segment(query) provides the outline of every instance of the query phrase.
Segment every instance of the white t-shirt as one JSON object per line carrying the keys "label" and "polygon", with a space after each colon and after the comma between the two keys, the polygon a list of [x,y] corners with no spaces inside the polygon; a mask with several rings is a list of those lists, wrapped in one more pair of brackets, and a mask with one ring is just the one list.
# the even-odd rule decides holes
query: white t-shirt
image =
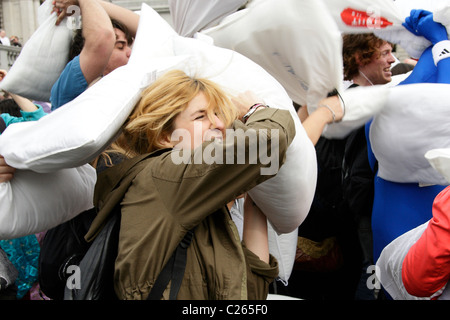
{"label": "white t-shirt", "polygon": [[10,41],[8,37],[4,37],[0,38],[2,44],[5,45],[11,46],[10,45]]}

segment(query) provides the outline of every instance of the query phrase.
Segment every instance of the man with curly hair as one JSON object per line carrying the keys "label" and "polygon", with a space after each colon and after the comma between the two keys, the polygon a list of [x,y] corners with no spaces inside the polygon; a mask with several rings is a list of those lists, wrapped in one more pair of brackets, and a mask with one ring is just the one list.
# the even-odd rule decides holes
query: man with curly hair
{"label": "man with curly hair", "polygon": [[[316,294],[311,294],[319,280],[312,282],[313,286],[304,296],[302,292],[298,297],[326,299],[335,296],[333,289],[339,287],[339,296],[345,299],[374,299],[374,291],[367,291],[366,283],[367,267],[373,265],[372,250],[371,216],[373,199],[373,180],[375,173],[369,164],[365,126],[361,126],[343,139],[328,139],[321,136],[315,146],[319,171],[315,197],[308,216],[299,228],[299,237],[294,276],[290,278],[290,283],[294,283],[297,277],[301,278],[304,273],[309,280],[311,276],[307,271],[313,268],[320,277],[330,271],[339,272],[339,282],[327,283],[328,288]],[[390,83],[392,79],[391,65],[396,61],[392,54],[392,45],[371,33],[363,34],[347,34],[343,36],[344,79],[352,81],[351,87]],[[308,243],[313,243],[314,247],[327,249],[320,253],[308,251]],[[319,266],[326,270],[319,270]],[[320,256],[317,260],[314,256]]]}
{"label": "man with curly hair", "polygon": [[392,54],[393,44],[379,38],[372,33],[364,33],[362,34],[347,34],[343,36],[343,47],[344,77],[345,80],[350,80],[357,85],[366,86],[389,83],[392,79],[391,65],[396,61]]}
{"label": "man with curly hair", "polygon": [[[360,282],[356,295],[356,299],[371,299],[373,292],[367,288],[366,283],[368,275],[367,268],[374,263],[373,250],[372,221],[372,211],[374,195],[374,179],[377,168],[377,163],[368,144],[368,131],[370,127],[370,122],[354,131],[347,137],[343,161],[343,196],[348,204],[350,213],[355,221],[357,237],[361,246],[363,263]],[[392,81],[392,65],[396,60],[392,53],[393,45],[385,40],[379,38],[372,33],[348,34],[343,36],[344,79],[352,81],[350,88],[360,86],[384,85]]]}

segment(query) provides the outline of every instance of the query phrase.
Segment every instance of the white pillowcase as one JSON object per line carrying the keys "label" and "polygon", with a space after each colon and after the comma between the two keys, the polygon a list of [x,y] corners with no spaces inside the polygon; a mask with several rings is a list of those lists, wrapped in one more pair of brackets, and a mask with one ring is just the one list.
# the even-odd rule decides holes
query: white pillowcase
{"label": "white pillowcase", "polygon": [[52,0],[47,0],[38,8],[39,27],[25,44],[15,62],[8,72],[4,80],[0,82],[0,88],[4,90],[17,94],[32,100],[43,101],[49,102],[51,89],[54,84],[63,70],[68,60],[70,45],[73,34],[73,30],[69,28],[67,23],[68,19],[66,17],[57,27],[55,24],[57,18],[56,13],[51,14],[52,6]]}
{"label": "white pillowcase", "polygon": [[405,288],[402,281],[402,264],[409,250],[412,246],[421,236],[428,225],[429,221],[403,234],[395,239],[385,247],[381,253],[379,258],[376,263],[376,275],[382,286],[394,300],[429,300],[429,298],[421,298],[410,295]]}
{"label": "white pillowcase", "polygon": [[335,88],[340,90],[343,81],[342,66],[342,38],[335,21],[329,13],[322,0],[304,1],[299,5],[298,0],[260,0],[250,2],[246,9],[237,12],[222,20],[218,26],[200,32],[212,37],[215,45],[234,50],[246,56],[261,66],[280,82],[289,94],[292,100],[301,105],[316,106],[319,101]]}
{"label": "white pillowcase", "polygon": [[74,217],[80,213],[93,207],[93,195],[96,179],[96,171],[91,165],[85,165],[77,168],[65,169],[49,173],[38,173],[27,170],[17,170],[14,177],[11,181],[0,184],[0,239],[12,239],[44,231],[54,227]]}
{"label": "white pillowcase", "polygon": [[151,83],[159,73],[164,73],[168,67],[172,67],[185,60],[185,57],[158,58],[138,65],[128,65],[118,68],[81,94],[80,96],[37,121],[29,122],[23,122],[10,125],[0,137],[0,154],[3,155],[8,164],[19,169],[27,169],[39,172],[50,172],[64,168],[76,167],[88,163],[103,151],[118,134],[121,126],[139,99],[141,91]]}
{"label": "white pillowcase", "polygon": [[379,114],[375,116],[370,129],[370,141],[374,154],[378,161],[379,170],[378,175],[384,179],[395,182],[448,185],[448,181],[430,165],[424,154],[433,149],[450,148],[450,127],[447,122],[450,117],[450,108],[447,107],[450,100],[450,85],[437,83],[422,83],[398,86],[390,88],[386,104]]}
{"label": "white pillowcase", "polygon": [[255,187],[249,193],[254,201],[265,213],[275,230],[280,233],[288,233],[293,231],[302,223],[310,209],[315,190],[317,174],[317,166],[314,148],[303,127],[293,106],[292,101],[284,89],[274,78],[258,65],[242,55],[227,49],[216,47],[195,39],[179,37],[174,37],[173,42],[174,55],[192,55],[194,60],[190,60],[190,64],[182,69],[188,74],[207,78],[219,84],[231,94],[250,90],[263,99],[269,106],[290,111],[296,126],[296,135],[287,151],[286,160],[276,176]]}
{"label": "white pillowcase", "polygon": [[414,35],[401,25],[408,16],[409,17],[411,9],[424,9],[433,12],[435,20],[442,23],[449,28],[448,19],[442,17],[447,16],[448,0],[434,0],[430,1],[418,0],[398,0],[394,1],[390,0],[323,0],[333,18],[336,22],[341,33],[363,33],[372,32],[379,37],[387,41],[398,44],[413,58],[419,58],[423,51],[432,44],[424,37]]}
{"label": "white pillowcase", "polygon": [[248,1],[246,0],[229,0],[225,1],[221,0],[168,0],[171,16],[175,31],[181,36],[192,37],[194,34],[202,29],[216,25],[218,22],[226,16],[236,11]]}

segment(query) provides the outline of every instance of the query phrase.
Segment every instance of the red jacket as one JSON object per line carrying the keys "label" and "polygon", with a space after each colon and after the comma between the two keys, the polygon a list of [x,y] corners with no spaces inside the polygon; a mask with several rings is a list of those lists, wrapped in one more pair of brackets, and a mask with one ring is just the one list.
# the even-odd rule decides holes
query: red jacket
{"label": "red jacket", "polygon": [[417,242],[411,247],[404,260],[402,266],[402,280],[405,287],[409,294],[420,297],[430,297],[445,286],[450,278],[450,185],[437,195],[433,203],[432,211],[433,216],[424,232]]}

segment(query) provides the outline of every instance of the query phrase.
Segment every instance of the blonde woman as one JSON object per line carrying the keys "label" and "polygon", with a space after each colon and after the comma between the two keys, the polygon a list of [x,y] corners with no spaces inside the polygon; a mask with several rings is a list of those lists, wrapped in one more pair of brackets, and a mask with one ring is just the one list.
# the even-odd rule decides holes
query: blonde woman
{"label": "blonde woman", "polygon": [[[295,134],[294,122],[289,112],[265,106],[251,94],[241,95],[232,101],[216,84],[205,79],[192,79],[181,71],[171,71],[161,77],[143,92],[139,102],[123,127],[123,133],[117,144],[129,158],[154,152],[159,154],[146,159],[121,200],[121,221],[118,254],[115,264],[114,281],[116,295],[121,299],[146,299],[158,275],[187,231],[194,229],[192,242],[187,252],[186,270],[176,299],[266,299],[268,292],[268,285],[279,274],[276,259],[269,255],[266,218],[260,210],[247,198],[242,243],[227,208],[227,203],[274,175],[261,175],[261,169],[270,165],[249,154],[252,139],[244,136],[252,130],[260,142],[272,147],[271,138],[276,139],[277,148],[270,151],[279,158],[279,167],[283,162],[286,151]],[[97,206],[108,196],[108,183],[127,171],[127,166],[131,159],[107,170],[99,178],[97,184]],[[86,237],[89,241],[98,233],[106,218],[98,215]],[[242,164],[237,161],[239,147],[248,152]],[[169,284],[161,298],[168,299],[170,290]],[[214,155],[214,162],[206,161],[206,153]],[[207,153],[208,148],[215,152]],[[221,159],[214,153],[221,154]]]}

